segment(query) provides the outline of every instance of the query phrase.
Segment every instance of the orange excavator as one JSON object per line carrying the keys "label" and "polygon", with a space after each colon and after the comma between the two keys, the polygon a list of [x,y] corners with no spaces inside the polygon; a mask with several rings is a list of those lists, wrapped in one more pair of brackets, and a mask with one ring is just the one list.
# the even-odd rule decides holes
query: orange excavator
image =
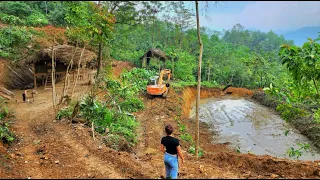
{"label": "orange excavator", "polygon": [[[170,84],[168,83],[170,79],[171,74],[171,70],[169,69],[164,69],[160,72],[159,76],[155,76],[151,77],[148,83],[147,88],[147,92],[149,96],[158,96],[167,97],[168,92]],[[166,74],[167,78],[167,81],[164,85],[163,82],[163,78]]]}

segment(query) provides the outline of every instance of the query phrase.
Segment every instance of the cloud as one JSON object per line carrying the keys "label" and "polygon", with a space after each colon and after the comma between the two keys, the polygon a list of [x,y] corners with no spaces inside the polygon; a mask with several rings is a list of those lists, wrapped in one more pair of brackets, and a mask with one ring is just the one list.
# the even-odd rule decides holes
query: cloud
{"label": "cloud", "polygon": [[[241,12],[235,13],[216,13],[213,11],[209,12],[208,16],[212,19],[209,21],[203,16],[200,17],[200,21],[202,26],[206,26],[212,28],[221,28],[228,29],[232,28],[235,24],[239,23],[247,28],[254,28],[259,29],[263,31],[273,30],[296,29],[303,27],[310,26],[316,26],[320,25],[320,21],[319,17],[320,11],[320,1],[292,1],[294,2],[286,1],[269,1],[263,2],[259,1],[259,2],[252,3],[245,6]],[[226,3],[232,3],[231,1]]]}

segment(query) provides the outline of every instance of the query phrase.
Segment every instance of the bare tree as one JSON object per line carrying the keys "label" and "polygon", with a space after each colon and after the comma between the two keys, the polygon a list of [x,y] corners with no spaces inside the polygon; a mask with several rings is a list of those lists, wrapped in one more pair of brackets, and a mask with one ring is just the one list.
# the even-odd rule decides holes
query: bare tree
{"label": "bare tree", "polygon": [[[200,97],[201,79],[201,65],[202,61],[203,45],[201,40],[200,31],[199,11],[198,5],[198,1],[195,1],[196,9],[196,16],[197,22],[196,20],[197,26],[197,31],[198,41],[200,49],[199,52],[198,71],[198,79],[197,88],[196,107],[196,130],[195,147],[195,153],[196,157],[198,157],[199,141],[199,107]],[[207,16],[207,9],[209,6],[208,2],[207,0],[204,8],[206,13],[205,14],[206,18],[210,20],[209,16]],[[219,4],[218,3],[216,0],[215,5]]]}
{"label": "bare tree", "polygon": [[198,156],[199,136],[199,108],[200,96],[201,78],[201,65],[202,61],[203,45],[201,40],[200,31],[199,13],[198,6],[198,1],[195,1],[196,7],[196,13],[197,25],[197,29],[198,41],[200,49],[198,65],[198,77],[197,90],[196,107],[196,132],[195,149],[195,154],[197,158]]}

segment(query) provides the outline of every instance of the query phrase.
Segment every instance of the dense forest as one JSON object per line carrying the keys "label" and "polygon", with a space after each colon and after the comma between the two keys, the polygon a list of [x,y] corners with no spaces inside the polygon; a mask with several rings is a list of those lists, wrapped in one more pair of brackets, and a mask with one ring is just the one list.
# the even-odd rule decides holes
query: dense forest
{"label": "dense forest", "polygon": [[[134,9],[140,4],[137,2],[116,2],[105,4],[111,16],[117,20],[112,24],[113,28],[106,36],[105,45],[109,57],[120,60],[133,61],[136,65],[141,66],[140,57],[150,48],[158,48],[162,50],[171,57],[172,61],[168,63],[168,68],[172,68],[174,61],[174,77],[185,82],[195,82],[198,51],[197,44],[197,36],[195,26],[195,17],[193,13],[188,11],[183,2],[156,3],[156,2],[145,3],[145,9],[138,11]],[[283,80],[277,77],[285,78],[287,75],[281,64],[278,54],[280,45],[284,44],[293,45],[293,42],[285,40],[283,36],[279,36],[271,31],[267,33],[247,30],[241,24],[236,24],[232,29],[226,30],[224,32],[212,31],[204,27],[201,28],[201,36],[204,46],[202,77],[205,84],[231,84],[237,87],[242,87],[255,88],[268,86],[271,82],[277,85],[282,85]],[[76,11],[76,7],[82,7],[81,11],[85,12],[89,5],[87,2],[77,3],[71,3],[73,7],[70,12],[70,2],[4,2],[1,6],[1,22],[7,24],[11,25],[1,29],[1,56],[7,58],[14,60],[21,58],[21,54],[17,53],[19,48],[24,48],[33,38],[30,37],[37,35],[28,27],[47,27],[49,24],[57,27],[69,27],[73,22],[68,22],[68,18],[72,18],[70,13],[82,13]],[[68,40],[72,40],[74,33],[70,31]],[[156,15],[161,13],[166,13],[160,18]],[[84,21],[81,26],[86,26]],[[97,45],[92,42],[93,47]]]}
{"label": "dense forest", "polygon": [[[149,2],[131,1],[102,1],[98,3],[83,1],[79,2],[59,1],[7,1],[0,4],[0,57],[13,62],[18,62],[27,56],[44,47],[51,47],[53,40],[53,36],[58,43],[68,43],[82,48],[85,47],[96,52],[103,71],[108,71],[108,65],[112,59],[133,62],[137,67],[141,67],[141,57],[150,48],[160,49],[166,53],[170,59],[166,64],[168,68],[173,70],[173,78],[176,86],[195,85],[197,78],[197,67],[199,52],[197,33],[195,26],[195,14],[187,9],[184,2],[161,2],[153,1]],[[264,88],[265,92],[278,103],[277,109],[282,112],[285,119],[295,118],[300,114],[306,115],[305,110],[309,112],[310,117],[316,122],[320,121],[319,99],[320,95],[319,89],[320,71],[319,61],[320,45],[317,40],[307,39],[302,47],[295,46],[293,41],[283,38],[272,31],[266,32],[248,30],[240,24],[235,24],[232,29],[221,31],[213,31],[205,27],[201,27],[201,37],[203,44],[202,86],[210,87],[230,85],[252,89]],[[141,90],[144,84],[140,84],[133,90],[131,95],[119,90],[123,86],[109,79],[115,85],[108,87],[114,95],[124,98],[118,102],[128,109],[128,113],[144,107],[137,99],[125,99]],[[108,123],[113,117],[123,118],[123,114],[113,111],[104,112],[98,112],[110,115],[105,118]],[[124,81],[130,81],[126,77],[141,74],[146,77],[152,73],[144,70],[145,74],[134,72],[124,75]],[[159,65],[155,61],[150,70],[157,71]],[[131,120],[128,129],[136,125]],[[127,132],[127,137],[132,138],[132,132]],[[96,106],[109,106],[97,103]],[[131,105],[136,108],[130,109]]]}

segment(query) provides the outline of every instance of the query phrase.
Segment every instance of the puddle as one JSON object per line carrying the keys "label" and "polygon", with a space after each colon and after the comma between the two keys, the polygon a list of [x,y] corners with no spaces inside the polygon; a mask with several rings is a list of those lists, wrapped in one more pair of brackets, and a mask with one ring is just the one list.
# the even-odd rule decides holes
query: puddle
{"label": "puddle", "polygon": [[[249,152],[258,155],[262,155],[267,154],[275,157],[292,159],[294,158],[289,158],[286,152],[290,147],[299,148],[298,143],[307,143],[311,145],[311,148],[306,151],[302,150],[302,156],[298,159],[303,160],[320,160],[320,152],[318,148],[314,147],[308,139],[292,126],[283,120],[271,109],[249,100],[243,99],[232,99],[231,97],[227,99],[216,98],[202,99],[200,102],[200,121],[204,122],[210,125],[212,131],[214,131],[219,135],[214,137],[214,143],[221,143],[230,142],[232,147],[239,149],[241,153],[247,153]],[[194,105],[191,112],[191,118],[195,118],[195,105]],[[287,129],[290,132],[285,136]]]}

